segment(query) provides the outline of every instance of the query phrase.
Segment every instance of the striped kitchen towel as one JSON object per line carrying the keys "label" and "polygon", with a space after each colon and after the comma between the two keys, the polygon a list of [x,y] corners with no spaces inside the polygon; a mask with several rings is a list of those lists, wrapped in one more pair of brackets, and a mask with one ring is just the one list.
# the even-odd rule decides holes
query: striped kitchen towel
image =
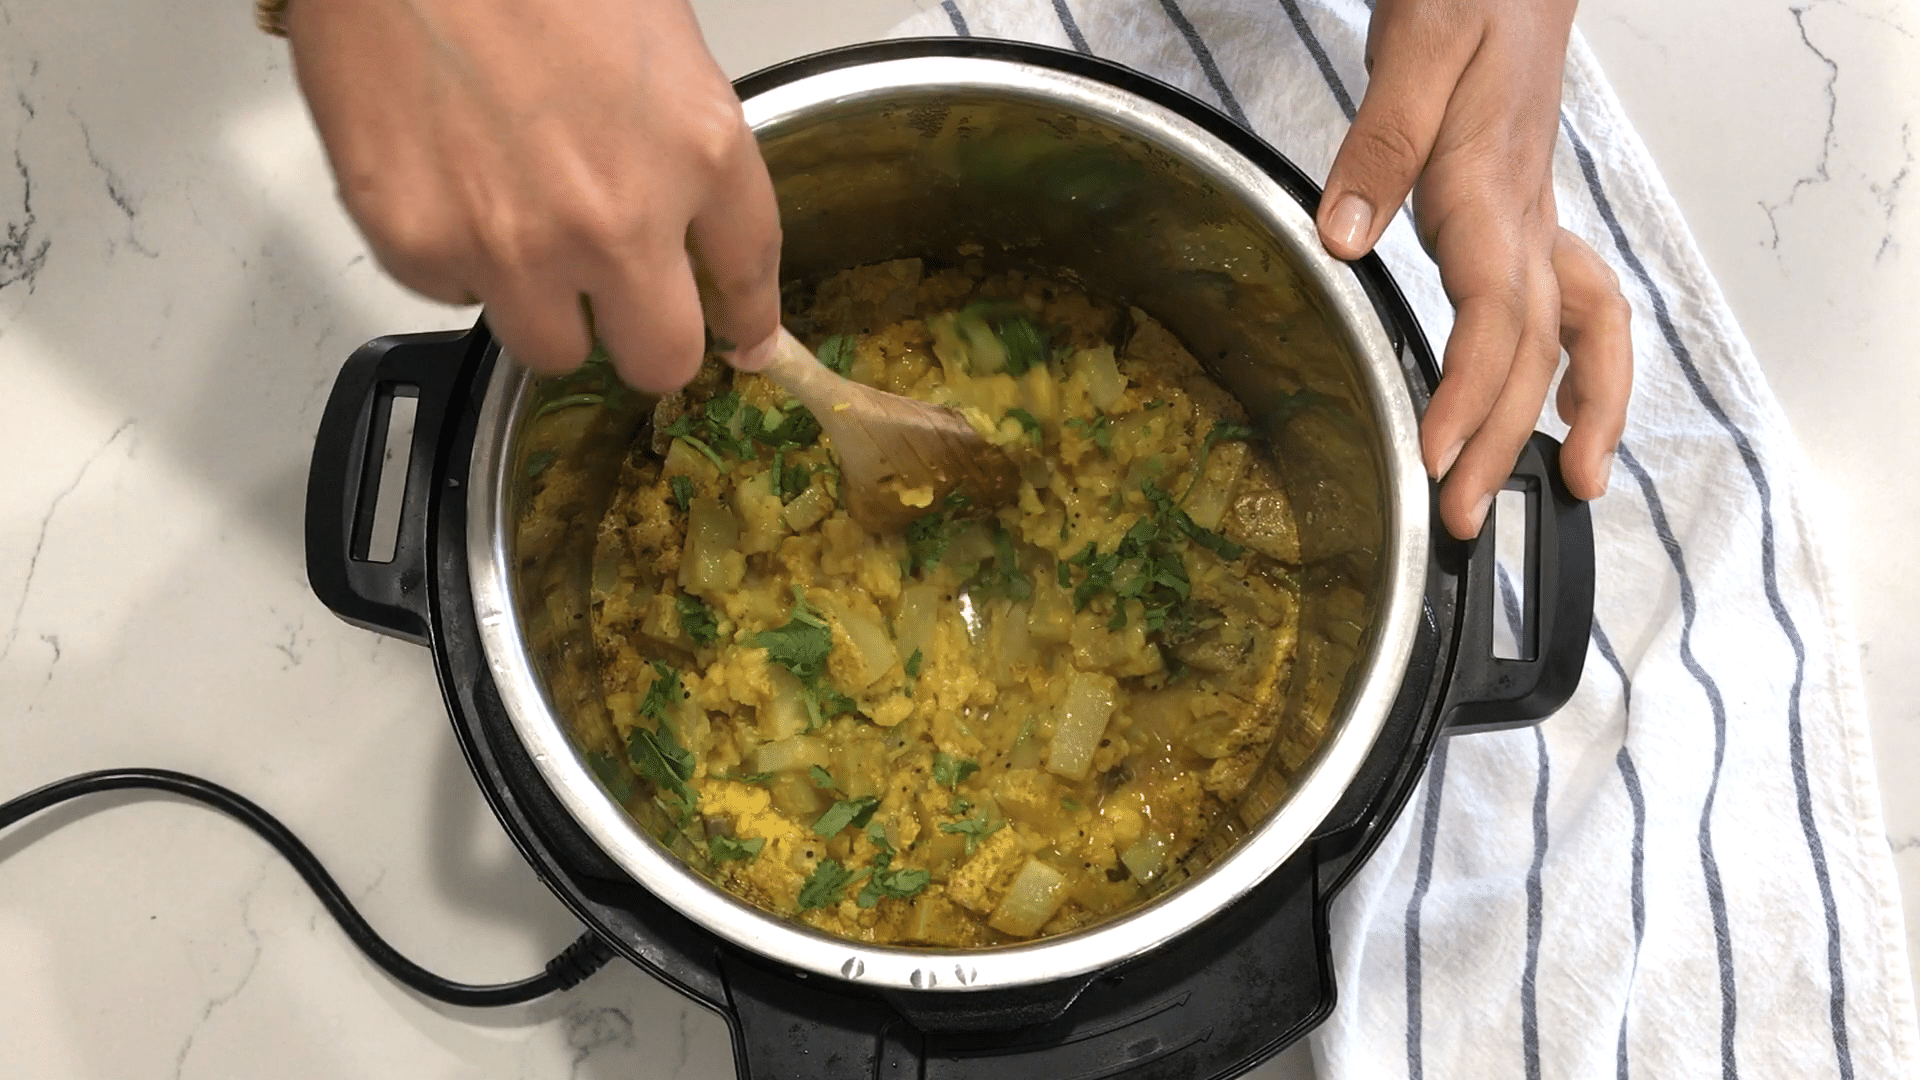
{"label": "striped kitchen towel", "polygon": [[[1334,906],[1337,1009],[1311,1040],[1323,1078],[1680,1077],[1904,1077],[1916,1075],[1915,1013],[1897,887],[1873,772],[1854,641],[1811,524],[1800,455],[1752,354],[1640,141],[1578,34],[1567,67],[1556,169],[1561,219],[1617,267],[1634,310],[1637,392],[1609,494],[1594,505],[1599,584],[1586,678],[1569,705],[1535,728],[1446,741],[1396,827]],[[1367,81],[1362,58],[1369,7],[1360,0],[949,0],[902,25],[899,34],[961,34],[1029,40],[1110,58],[1189,91],[1256,131],[1312,175],[1323,179]],[[1452,322],[1436,273],[1402,213],[1380,250],[1438,345]],[[1550,410],[1542,428],[1564,434]]]}

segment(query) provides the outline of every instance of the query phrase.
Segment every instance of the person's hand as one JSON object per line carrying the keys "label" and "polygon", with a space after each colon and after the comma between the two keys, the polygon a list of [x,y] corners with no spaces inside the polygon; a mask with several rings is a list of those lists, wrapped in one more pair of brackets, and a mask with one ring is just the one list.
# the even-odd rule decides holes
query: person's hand
{"label": "person's hand", "polygon": [[490,328],[518,361],[544,374],[568,371],[588,357],[596,333],[625,381],[645,391],[676,390],[696,371],[704,350],[703,314],[722,350],[770,342],[778,321],[779,222],[769,175],[731,86],[710,56],[686,0],[570,0],[565,4],[499,0],[294,0],[286,21],[298,78],[330,158],[342,200],[386,270],[411,289],[450,304],[484,302]]}
{"label": "person's hand", "polygon": [[1410,191],[1421,240],[1436,259],[1457,319],[1444,351],[1443,376],[1422,424],[1422,454],[1431,475],[1443,479],[1439,506],[1446,528],[1460,539],[1475,536],[1536,421],[1565,345],[1570,359],[1556,405],[1570,429],[1561,458],[1562,473],[1575,496],[1591,499],[1605,492],[1633,381],[1628,308],[1613,272],[1589,246],[1557,225],[1551,170],[1564,61],[1575,5],[1573,0],[1378,0],[1367,40],[1370,84],[1330,173],[1317,221],[1324,245],[1337,257],[1355,259],[1371,250]]}

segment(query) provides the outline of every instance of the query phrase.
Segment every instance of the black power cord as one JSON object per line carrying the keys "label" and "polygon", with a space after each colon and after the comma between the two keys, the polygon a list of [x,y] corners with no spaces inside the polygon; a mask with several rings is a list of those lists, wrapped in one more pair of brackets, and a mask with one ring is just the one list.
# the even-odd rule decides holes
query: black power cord
{"label": "black power cord", "polygon": [[31,815],[82,795],[122,789],[152,789],[178,795],[213,807],[240,821],[267,841],[293,865],[354,944],[378,967],[420,994],[445,1003],[470,1007],[491,1007],[519,1004],[577,985],[607,963],[615,953],[600,936],[589,930],[547,964],[541,973],[515,982],[491,985],[464,984],[448,980],[413,963],[381,938],[357,911],[328,872],[302,841],[263,808],[237,793],[205,779],[171,770],[128,768],[88,772],[59,780],[0,804],[0,831]]}

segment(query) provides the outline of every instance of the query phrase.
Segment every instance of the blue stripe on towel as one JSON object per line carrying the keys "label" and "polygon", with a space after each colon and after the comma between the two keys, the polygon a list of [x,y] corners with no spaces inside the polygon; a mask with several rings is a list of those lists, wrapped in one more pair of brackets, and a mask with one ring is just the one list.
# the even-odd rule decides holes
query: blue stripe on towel
{"label": "blue stripe on towel", "polygon": [[[1537,977],[1544,918],[1543,870],[1548,845],[1547,807],[1550,788],[1550,764],[1542,728],[1537,724],[1533,726],[1538,762],[1532,817],[1534,845],[1532,859],[1525,881],[1527,905],[1526,950],[1521,983],[1521,1022],[1522,1054],[1527,1080],[1541,1080],[1537,994]],[[1513,639],[1522,643],[1524,621],[1519,597],[1505,566],[1496,565],[1496,577],[1504,615]]]}
{"label": "blue stripe on towel", "polygon": [[1356,114],[1356,105],[1332,64],[1330,57],[1310,26],[1297,0],[1279,0],[1293,27],[1307,49],[1348,121],[1352,121]]}
{"label": "blue stripe on towel", "polygon": [[[1634,932],[1634,950],[1617,1038],[1617,1080],[1628,1080],[1630,1073],[1627,1041],[1632,992],[1645,929],[1644,877],[1646,808],[1640,781],[1623,733],[1623,744],[1616,754],[1615,761],[1633,813],[1634,825],[1631,852],[1630,898]],[[1631,680],[1596,617],[1592,629],[1592,637],[1598,651],[1611,667],[1621,682],[1624,718],[1627,729],[1631,730]]]}
{"label": "blue stripe on towel", "polygon": [[1617,461],[1626,466],[1641,488],[1657,537],[1670,558],[1678,577],[1682,619],[1679,652],[1683,665],[1702,687],[1708,698],[1714,722],[1715,745],[1711,778],[1702,809],[1698,833],[1698,844],[1717,947],[1722,1005],[1721,1040],[1722,1073],[1724,1080],[1735,1080],[1738,1074],[1734,1039],[1737,1016],[1736,985],[1726,903],[1711,840],[1711,821],[1726,745],[1726,710],[1718,686],[1694,656],[1691,641],[1697,606],[1693,587],[1686,570],[1682,550],[1672,530],[1651,477],[1623,441],[1617,451]]}
{"label": "blue stripe on towel", "polygon": [[1427,789],[1424,800],[1416,876],[1405,914],[1405,965],[1406,971],[1408,1080],[1423,1080],[1421,1035],[1422,1030],[1421,963],[1421,909],[1431,882],[1438,823],[1449,745],[1448,739],[1442,735],[1431,759],[1426,778]]}
{"label": "blue stripe on towel", "polygon": [[967,23],[955,0],[943,0],[942,7],[950,19],[955,35],[962,37],[968,37],[972,36]]}
{"label": "blue stripe on towel", "polygon": [[1052,0],[1052,5],[1061,26],[1073,47],[1078,53],[1090,55],[1091,51],[1087,41],[1080,29],[1068,5],[1066,0]]}
{"label": "blue stripe on towel", "polygon": [[1217,94],[1229,116],[1243,127],[1250,127],[1247,117],[1216,63],[1209,47],[1179,6],[1177,0],[1159,0],[1168,18],[1185,39],[1209,84]]}
{"label": "blue stripe on towel", "polygon": [[[1779,592],[1770,488],[1766,472],[1746,433],[1734,422],[1707,385],[1672,321],[1664,295],[1631,245],[1605,191],[1590,152],[1564,113],[1561,120],[1595,204],[1608,228],[1621,257],[1648,294],[1663,338],[1696,398],[1730,435],[1757,491],[1761,521],[1762,584],[1773,613],[1795,656],[1795,670],[1787,709],[1789,762],[1795,786],[1798,815],[1823,904],[1830,984],[1830,1019],[1841,1080],[1853,1080],[1845,1010],[1845,978],[1839,922],[1822,839],[1813,813],[1799,708],[1805,668],[1805,646]],[[1724,1053],[1731,1068],[1731,1046]]]}

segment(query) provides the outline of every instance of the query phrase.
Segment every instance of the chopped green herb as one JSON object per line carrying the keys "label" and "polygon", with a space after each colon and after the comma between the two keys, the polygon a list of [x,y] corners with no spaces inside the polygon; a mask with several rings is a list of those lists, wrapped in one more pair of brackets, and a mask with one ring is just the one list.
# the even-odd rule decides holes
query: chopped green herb
{"label": "chopped green herb", "polygon": [[1077,813],[1084,809],[1083,805],[1079,802],[1071,797],[1064,796],[1060,799],[1060,803],[1063,808],[1071,812]]}
{"label": "chopped green herb", "polygon": [[933,761],[932,770],[935,782],[941,786],[955,787],[966,778],[979,770],[979,763],[969,760],[956,758],[943,751],[936,751]]}
{"label": "chopped green herb", "polygon": [[1050,334],[1039,326],[1012,302],[995,299],[982,299],[971,303],[956,313],[956,323],[982,325],[1000,342],[1006,358],[1005,372],[1016,376],[1024,374],[1033,367],[1046,365],[1049,357]]}
{"label": "chopped green herb", "polygon": [[809,486],[814,470],[805,464],[787,465],[780,474],[780,489],[783,499],[788,501],[805,493]]}
{"label": "chopped green herb", "polygon": [[[674,435],[708,458],[722,473],[726,472],[728,467],[725,462],[714,449],[705,442],[690,434],[678,434]],[[674,434],[671,427],[668,434]]]}
{"label": "chopped green herb", "polygon": [[854,356],[854,341],[852,336],[847,334],[836,334],[824,340],[816,351],[816,356],[823,365],[843,376],[849,376]]}
{"label": "chopped green herb", "polygon": [[828,789],[837,789],[837,785],[827,770],[818,765],[809,765],[808,771],[817,788]]}
{"label": "chopped green herb", "polygon": [[860,715],[858,705],[855,700],[834,688],[814,686],[803,688],[803,701],[809,716],[808,733],[817,730],[830,720],[838,716],[849,713]]}
{"label": "chopped green herb", "polygon": [[698,645],[708,645],[714,643],[718,636],[717,620],[712,610],[697,597],[687,594],[681,594],[675,600],[682,630]]}
{"label": "chopped green herb", "polygon": [[1073,418],[1066,421],[1067,426],[1078,428],[1105,453],[1110,456],[1112,451],[1112,440],[1111,417],[1103,413],[1096,415],[1091,421],[1081,418]]}
{"label": "chopped green herb", "polygon": [[571,407],[607,404],[606,395],[599,393],[574,393],[557,398],[542,405],[535,415],[536,418]]}
{"label": "chopped green herb", "polygon": [[904,535],[908,552],[908,574],[921,573],[937,565],[952,542],[966,526],[958,517],[971,503],[965,496],[954,492],[944,500],[939,510],[922,515],[907,526]]}
{"label": "chopped green herb", "polygon": [[921,670],[924,658],[921,650],[917,648],[910,654],[904,665],[904,672],[909,679],[917,678]]}
{"label": "chopped green herb", "polygon": [[676,505],[683,513],[689,511],[691,500],[694,496],[693,486],[690,478],[684,475],[674,475],[669,481],[672,497]]}
{"label": "chopped green herb", "polygon": [[556,456],[553,452],[541,450],[530,453],[525,461],[525,474],[528,479],[536,478],[554,462]]}
{"label": "chopped green herb", "polygon": [[655,660],[652,664],[656,677],[651,683],[638,709],[639,713],[662,723],[666,722],[666,710],[681,697],[680,671]]}
{"label": "chopped green herb", "polygon": [[797,909],[804,911],[828,906],[842,899],[846,887],[864,873],[847,869],[834,859],[821,859],[799,892]]}
{"label": "chopped green herb", "polygon": [[974,805],[970,800],[956,795],[950,804],[948,812],[952,817],[964,817],[969,814]]}
{"label": "chopped green herb", "polygon": [[991,569],[983,568],[975,580],[992,593],[1023,601],[1032,597],[1032,581],[1020,568],[1011,533],[996,520],[993,525],[993,543],[995,556]]}
{"label": "chopped green herb", "polygon": [[715,836],[709,839],[709,855],[714,861],[747,860],[757,856],[765,844],[765,837],[755,837],[743,841],[727,836]]}
{"label": "chopped green herb", "polygon": [[959,822],[944,822],[939,825],[940,832],[962,835],[966,837],[966,853],[971,854],[976,850],[979,843],[1005,825],[1004,821],[989,822],[983,819],[969,818]]}
{"label": "chopped green herb", "polygon": [[1237,423],[1221,421],[1217,421],[1210,428],[1203,441],[1202,448],[1194,469],[1193,479],[1179,501],[1184,502],[1200,481],[1213,448],[1221,441],[1242,441],[1252,438],[1255,434],[1252,428]]}
{"label": "chopped green herb", "polygon": [[1152,399],[1143,404],[1143,410],[1151,411],[1159,408],[1168,407],[1170,403],[1163,399]]}
{"label": "chopped green herb", "polygon": [[616,801],[624,803],[632,796],[632,774],[611,755],[600,751],[592,751],[587,756],[589,766]]}
{"label": "chopped green herb", "polygon": [[885,869],[876,869],[856,897],[856,904],[862,908],[873,908],[882,898],[909,899],[925,889],[930,881],[930,873],[924,869],[902,868],[897,870]]}
{"label": "chopped green herb", "polygon": [[723,473],[728,469],[722,454],[741,460],[748,460],[755,456],[752,435],[735,434],[741,430],[752,431],[760,426],[760,409],[744,404],[736,390],[706,401],[697,414],[690,412],[682,415],[663,431],[666,435],[684,440],[691,446],[708,456]]}
{"label": "chopped green herb", "polygon": [[656,675],[638,709],[640,714],[655,721],[656,729],[633,727],[628,738],[629,759],[635,770],[653,783],[665,802],[669,803],[683,821],[690,820],[697,807],[698,794],[691,782],[696,766],[693,753],[678,741],[667,714],[668,708],[680,699],[679,671],[655,660],[653,664]]}
{"label": "chopped green herb", "polygon": [[1015,420],[1021,425],[1024,433],[1032,438],[1037,443],[1041,441],[1042,435],[1042,426],[1039,420],[1030,412],[1022,408],[1008,408],[1006,415]]}
{"label": "chopped green herb", "polygon": [[775,774],[771,772],[741,773],[737,772],[730,772],[720,775],[720,779],[755,785],[763,785],[769,782]]}
{"label": "chopped green herb", "polygon": [[817,819],[813,826],[813,832],[820,837],[829,838],[837,835],[850,825],[856,828],[864,828],[879,806],[880,800],[875,796],[862,796],[851,799],[837,801]]}
{"label": "chopped green herb", "polygon": [[630,731],[628,742],[629,759],[637,771],[653,783],[664,801],[685,822],[690,820],[698,804],[698,794],[691,783],[694,767],[692,755],[674,736],[670,727],[663,722],[659,732],[636,726]]}
{"label": "chopped green herb", "polygon": [[796,603],[790,614],[789,622],[778,628],[757,633],[751,641],[751,645],[766,649],[770,661],[784,667],[804,684],[810,685],[824,673],[832,644],[831,633],[826,623],[796,591]]}
{"label": "chopped green herb", "polygon": [[749,430],[757,442],[778,450],[799,450],[820,441],[820,423],[805,409],[793,409],[793,411],[769,411],[760,422]]}
{"label": "chopped green herb", "polygon": [[1217,620],[1217,612],[1191,601],[1191,589],[1182,552],[1190,542],[1231,561],[1244,553],[1243,549],[1194,521],[1149,479],[1141,487],[1154,511],[1136,520],[1113,551],[1102,554],[1094,543],[1060,564],[1060,580],[1063,587],[1072,581],[1071,566],[1084,571],[1073,591],[1074,610],[1082,611],[1103,594],[1113,598],[1107,627],[1120,630],[1137,613],[1150,632],[1158,634],[1162,644],[1185,641]]}

